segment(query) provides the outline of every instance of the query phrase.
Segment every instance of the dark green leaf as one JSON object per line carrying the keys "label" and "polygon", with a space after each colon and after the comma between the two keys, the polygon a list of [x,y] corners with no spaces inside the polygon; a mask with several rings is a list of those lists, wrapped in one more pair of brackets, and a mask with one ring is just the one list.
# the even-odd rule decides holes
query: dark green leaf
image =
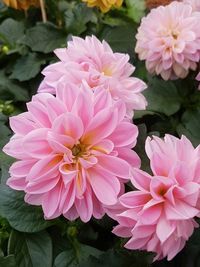
{"label": "dark green leaf", "polygon": [[155,77],[151,79],[147,89],[144,91],[144,95],[146,96],[148,104],[147,109],[147,111],[158,112],[162,113],[168,116],[172,115],[177,112],[180,108],[182,99],[181,98],[178,93],[177,89],[174,84],[174,83],[170,81],[166,81],[159,79]]}
{"label": "dark green leaf", "polygon": [[25,28],[23,23],[15,20],[11,18],[7,18],[9,19],[4,20],[2,24],[0,26],[0,40],[4,42],[6,44],[12,46],[10,47],[14,47],[16,46],[16,42],[20,40],[23,36],[24,34],[24,30]]}
{"label": "dark green leaf", "polygon": [[77,265],[75,265],[76,263],[76,258],[75,258],[73,250],[66,250],[68,251],[61,252],[56,258],[54,263],[54,267],[73,267]]}
{"label": "dark green leaf", "polygon": [[51,267],[52,265],[52,243],[50,238],[47,232],[44,231],[33,234],[22,233],[15,231],[14,230],[11,234],[9,242],[9,253],[14,254],[15,256],[16,262],[18,267]]}
{"label": "dark green leaf", "polygon": [[179,134],[180,135],[184,134],[185,135],[192,141],[195,146],[199,145],[200,143],[200,109],[195,109],[197,110],[187,110],[183,115],[181,121],[182,121],[180,125],[178,126],[177,130]]}
{"label": "dark green leaf", "polygon": [[33,232],[37,232],[42,230],[53,224],[53,222],[51,221],[44,220],[44,216],[42,211],[40,207],[33,206],[29,205],[24,202],[24,194],[21,192],[17,192],[19,191],[12,190],[6,186],[0,185],[0,215],[8,220],[11,226],[15,229],[19,231],[32,233]]}
{"label": "dark green leaf", "polygon": [[45,60],[40,58],[37,54],[33,53],[30,53],[26,56],[24,56],[18,59],[16,63],[14,64],[12,74],[10,77],[10,78],[19,80],[20,81],[25,81],[30,80],[30,79],[35,77],[40,71],[41,69],[41,64],[42,66],[45,62]]}
{"label": "dark green leaf", "polygon": [[54,49],[65,45],[66,41],[66,34],[65,34],[55,26],[53,24],[47,23],[46,24],[38,23],[36,26],[28,30],[25,38],[23,42],[27,45],[34,51],[46,53],[51,53]]}
{"label": "dark green leaf", "polygon": [[[102,252],[92,247],[87,246],[85,245],[81,245],[79,244],[76,251],[71,249],[69,250],[67,250],[59,254],[56,258],[54,263],[54,267],[75,267],[84,266],[84,263],[88,260],[89,256],[97,257],[102,254]],[[86,264],[85,266],[87,266]]]}
{"label": "dark green leaf", "polygon": [[85,4],[81,3],[77,5],[76,5],[70,9],[66,10],[64,14],[65,25],[67,32],[76,35],[78,35],[84,32],[87,28],[86,24],[91,21],[93,22],[97,22],[97,19],[92,9],[87,7]]}
{"label": "dark green leaf", "polygon": [[135,39],[134,34],[135,36],[135,30],[136,30],[133,24],[127,24],[126,26],[110,27],[106,27],[104,31],[103,31],[101,35],[101,39],[105,39],[110,45],[114,51],[119,52],[128,53],[132,56],[134,52],[134,47]]}
{"label": "dark green leaf", "polygon": [[1,178],[0,182],[1,184],[5,184],[8,178],[9,178],[9,175],[8,171],[11,164],[13,163],[14,159],[8,156],[2,152],[0,152],[0,168]]}
{"label": "dark green leaf", "polygon": [[0,121],[0,148],[2,148],[9,139],[9,138],[11,134],[11,130],[6,126],[5,126],[4,122]]}
{"label": "dark green leaf", "polygon": [[16,83],[8,78],[5,74],[4,71],[0,71],[0,95],[1,99],[13,99],[17,101],[27,101],[28,99],[28,94],[26,90],[25,90]]}
{"label": "dark green leaf", "polygon": [[17,267],[16,264],[14,255],[10,255],[6,257],[0,257],[0,266],[3,267]]}

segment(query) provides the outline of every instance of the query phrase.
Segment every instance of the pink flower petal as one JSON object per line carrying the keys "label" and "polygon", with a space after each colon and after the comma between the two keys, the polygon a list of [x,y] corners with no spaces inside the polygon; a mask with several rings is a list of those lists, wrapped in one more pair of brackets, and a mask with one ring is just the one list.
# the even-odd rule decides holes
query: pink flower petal
{"label": "pink flower petal", "polygon": [[124,206],[128,208],[130,208],[143,207],[151,198],[150,194],[145,192],[136,191],[132,191],[125,194],[120,197],[120,203]]}
{"label": "pink flower petal", "polygon": [[176,205],[174,206],[168,203],[165,204],[165,210],[167,219],[172,220],[185,220],[190,219],[196,216],[199,212],[199,210],[189,205],[182,201],[178,200],[176,200]]}
{"label": "pink flower petal", "polygon": [[112,205],[116,203],[117,201],[117,196],[120,190],[120,184],[117,178],[111,175],[112,174],[107,174],[103,171],[98,170],[100,169],[94,169],[94,168],[88,170],[88,178],[92,188],[98,200],[102,203],[106,205]]}
{"label": "pink flower petal", "polygon": [[127,122],[121,122],[117,127],[115,131],[109,137],[109,138],[115,145],[115,146],[119,147],[123,147],[129,145],[130,145],[134,146],[135,142],[136,139],[138,135],[138,131],[137,126],[134,125]]}
{"label": "pink flower petal", "polygon": [[107,108],[102,110],[95,115],[86,129],[84,136],[82,137],[82,141],[86,143],[93,144],[94,144],[109,136],[115,129],[117,125],[117,111],[115,110],[113,111],[109,108]]}
{"label": "pink flower petal", "polygon": [[52,151],[51,147],[49,145],[48,140],[47,142],[48,129],[44,128],[39,128],[41,129],[36,129],[27,134],[24,139],[22,145],[24,149],[31,157],[41,159],[39,158],[43,158],[50,154]]}
{"label": "pink flower petal", "polygon": [[83,222],[87,222],[91,219],[93,211],[93,206],[91,194],[91,190],[89,189],[87,189],[84,195],[81,199],[76,199],[75,204],[77,211],[80,216],[80,217]]}
{"label": "pink flower petal", "polygon": [[130,167],[128,163],[122,159],[113,156],[107,155],[103,154],[105,155],[99,155],[98,158],[98,165],[99,165],[104,169],[105,169],[113,175],[123,178],[129,179],[131,175],[130,174]]}
{"label": "pink flower petal", "polygon": [[53,129],[53,131],[62,135],[65,135],[70,137],[77,141],[79,140],[83,133],[83,124],[80,118],[70,113],[65,113],[61,115],[53,122],[52,131]]}

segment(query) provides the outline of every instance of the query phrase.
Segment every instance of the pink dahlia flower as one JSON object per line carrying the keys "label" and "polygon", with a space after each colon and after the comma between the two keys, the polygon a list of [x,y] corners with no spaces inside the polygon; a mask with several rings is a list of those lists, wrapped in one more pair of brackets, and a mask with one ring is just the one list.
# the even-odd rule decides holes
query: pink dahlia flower
{"label": "pink dahlia flower", "polygon": [[124,194],[119,198],[120,202],[124,207],[124,211],[117,218],[119,225],[115,228],[113,232],[118,235],[124,237],[132,237],[125,246],[127,249],[137,249],[150,251],[158,253],[155,259],[161,259],[165,257],[170,260],[184,247],[186,242],[193,232],[194,228],[199,226],[194,219],[195,216],[199,216],[200,206],[199,196],[200,182],[200,147],[194,148],[188,139],[184,136],[180,139],[167,134],[163,140],[157,137],[152,139],[148,138],[146,142],[146,151],[150,161],[153,175],[150,175],[143,171],[136,168],[133,172],[132,183],[137,190]]}
{"label": "pink dahlia flower", "polygon": [[195,11],[199,12],[200,10],[200,1],[198,0],[181,0],[182,3],[183,1],[183,3],[191,5],[193,9],[193,11]]}
{"label": "pink dahlia flower", "polygon": [[131,177],[131,166],[140,166],[140,159],[131,148],[135,145],[138,132],[137,127],[124,119],[126,109],[123,102],[113,102],[109,92],[97,89],[94,94],[84,83],[78,91],[76,85],[61,85],[57,88],[56,97],[46,92],[34,96],[31,102],[27,104],[28,111],[10,119],[10,125],[15,134],[4,148],[4,152],[18,160],[10,167],[10,177],[6,183],[13,189],[26,191],[25,202],[35,205],[42,205],[46,219],[56,218],[62,214],[69,220],[73,220],[80,216],[81,220],[85,222],[89,221],[92,215],[96,218],[101,218],[104,214],[104,205],[114,205],[117,201],[121,186]]}
{"label": "pink dahlia flower", "polygon": [[195,70],[200,58],[200,32],[199,23],[200,17],[198,12],[193,12],[192,7],[188,5],[175,1],[167,6],[161,6],[152,10],[147,16],[143,18],[137,34],[136,36],[137,40],[135,51],[139,54],[139,58],[146,61],[146,67],[149,72],[153,74],[161,75],[164,80],[180,78],[185,78],[190,70]]}
{"label": "pink dahlia flower", "polygon": [[129,56],[126,54],[114,53],[106,41],[101,42],[94,36],[84,39],[77,37],[73,37],[73,40],[68,42],[68,48],[55,49],[55,53],[60,60],[60,61],[45,68],[42,73],[43,73],[45,77],[39,88],[38,92],[48,92],[54,94],[57,86],[60,81],[66,83],[70,82],[74,84],[80,85],[84,79],[94,91],[99,85],[104,85],[104,90],[109,90],[114,100],[122,99],[126,103],[127,113],[131,116],[133,110],[141,110],[145,109],[147,103],[144,97],[141,93],[146,87],[145,83],[139,79],[134,77],[129,76],[134,72],[135,68],[129,63]]}

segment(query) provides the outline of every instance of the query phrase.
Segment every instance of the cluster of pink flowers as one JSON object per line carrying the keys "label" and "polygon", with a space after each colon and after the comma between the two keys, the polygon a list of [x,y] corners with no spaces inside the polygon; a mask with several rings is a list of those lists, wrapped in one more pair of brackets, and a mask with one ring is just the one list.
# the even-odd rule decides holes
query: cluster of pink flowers
{"label": "cluster of pink flowers", "polygon": [[91,217],[100,218],[104,215],[106,206],[117,204],[118,196],[124,189],[123,185],[131,176],[131,168],[140,166],[140,159],[132,149],[135,145],[138,133],[137,127],[130,120],[132,109],[144,109],[147,102],[141,93],[146,87],[145,82],[130,76],[135,68],[128,63],[129,57],[123,54],[113,52],[110,47],[105,41],[101,43],[95,36],[84,39],[74,38],[68,44],[68,48],[55,50],[61,61],[51,65],[44,70],[45,77],[39,89],[40,93],[33,97],[31,102],[27,104],[28,111],[10,119],[10,125],[15,134],[4,148],[4,152],[18,160],[10,167],[10,177],[7,184],[14,189],[25,191],[25,201],[30,204],[42,206],[46,219],[51,219],[63,215],[71,221],[79,217],[86,223]]}
{"label": "cluster of pink flowers", "polygon": [[173,1],[172,3],[166,6],[160,6],[152,10],[147,16],[143,18],[136,37],[137,41],[135,50],[141,60],[145,60],[147,69],[150,73],[160,75],[164,80],[180,78],[185,78],[188,74],[189,70],[196,70],[200,57],[200,30],[199,26],[200,16],[200,12],[195,12],[191,5],[181,2]]}
{"label": "cluster of pink flowers", "polygon": [[[41,205],[46,219],[53,219],[61,215],[70,220],[78,218],[87,223],[93,216],[99,220],[106,213],[120,223],[113,231],[117,235],[131,238],[125,246],[130,249],[141,249],[157,253],[156,260],[167,256],[170,261],[183,247],[197,225],[194,218],[199,215],[200,209],[199,199],[200,179],[200,147],[194,148],[186,137],[179,139],[167,134],[164,140],[157,137],[146,139],[146,151],[151,163],[153,175],[148,174],[140,169],[140,158],[132,149],[136,145],[138,133],[137,126],[130,121],[134,110],[145,109],[147,104],[142,92],[147,85],[139,79],[131,76],[135,68],[128,61],[128,55],[113,52],[110,47],[105,41],[101,42],[93,36],[85,39],[75,37],[69,42],[67,48],[59,49],[55,51],[60,61],[47,67],[43,72],[45,77],[39,88],[38,92],[27,105],[27,112],[10,118],[10,125],[14,135],[4,148],[4,152],[18,160],[10,168],[10,176],[7,183],[12,189],[25,191],[25,202],[34,205]],[[175,2],[165,9],[162,7],[152,11],[143,21],[137,36],[138,41],[136,49],[142,59],[146,59],[148,69],[152,72],[160,73],[165,79],[176,76],[185,77],[189,68],[195,69],[200,56],[200,35],[199,28],[196,24],[196,17],[191,8],[186,5]],[[124,184],[131,180],[137,191],[125,193]],[[156,22],[159,17],[161,23]]]}
{"label": "cluster of pink flowers", "polygon": [[131,249],[141,249],[158,253],[155,259],[161,259],[167,256],[170,261],[185,245],[185,243],[192,234],[194,230],[198,225],[193,218],[196,216],[200,217],[200,145],[195,150],[187,138],[183,136],[179,139],[167,134],[163,140],[157,137],[153,137],[153,139],[147,138],[146,143],[146,152],[149,157],[153,176],[139,169],[134,169],[131,180],[134,186],[137,190],[132,192],[128,192],[120,197],[120,204],[124,207],[124,211],[120,214],[116,216],[119,224],[113,231],[116,235],[124,237],[132,237],[124,247]]}

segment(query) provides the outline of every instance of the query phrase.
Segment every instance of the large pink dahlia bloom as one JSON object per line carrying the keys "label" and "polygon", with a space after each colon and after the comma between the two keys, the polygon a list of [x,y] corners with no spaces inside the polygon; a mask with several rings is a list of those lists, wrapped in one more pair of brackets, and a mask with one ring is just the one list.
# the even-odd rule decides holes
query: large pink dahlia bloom
{"label": "large pink dahlia bloom", "polygon": [[104,205],[112,205],[116,203],[121,187],[131,176],[131,166],[140,166],[140,161],[135,152],[130,149],[135,145],[138,132],[137,127],[124,119],[126,109],[122,101],[114,102],[109,93],[98,89],[94,93],[88,89],[85,83],[78,91],[75,85],[59,85],[55,96],[48,93],[42,93],[34,96],[31,102],[27,104],[28,111],[10,119],[10,125],[15,134],[4,148],[4,152],[18,160],[10,167],[10,177],[7,183],[13,189],[26,191],[25,201],[34,205],[42,205],[46,219],[55,218],[62,214],[71,221],[80,216],[81,220],[85,222],[89,221],[92,215],[96,218],[101,218],[104,213]]}
{"label": "large pink dahlia bloom", "polygon": [[38,92],[46,92],[55,93],[56,88],[60,81],[65,83],[70,82],[74,84],[80,85],[84,79],[93,90],[100,85],[104,85],[104,90],[109,90],[113,98],[117,100],[120,99],[126,103],[127,113],[131,116],[133,110],[141,110],[145,109],[147,103],[144,97],[141,93],[146,87],[145,83],[139,79],[134,77],[130,77],[135,68],[129,63],[129,56],[126,54],[114,53],[106,41],[100,42],[95,36],[89,37],[89,36],[84,39],[77,37],[73,37],[73,40],[68,42],[67,48],[56,49],[55,52],[60,61],[45,68],[42,73],[43,73],[45,77],[39,88]]}
{"label": "large pink dahlia bloom", "polygon": [[199,216],[200,207],[199,203],[200,175],[200,147],[194,148],[188,139],[183,136],[179,139],[167,134],[163,140],[157,137],[152,139],[148,138],[146,142],[146,151],[149,158],[153,175],[150,175],[143,171],[135,169],[133,173],[132,183],[137,190],[125,194],[120,197],[120,202],[124,207],[124,212],[118,215],[118,219],[119,225],[115,228],[113,232],[118,235],[124,237],[132,237],[124,247],[131,249],[138,249],[150,251],[158,253],[154,260],[166,257],[170,260],[184,247],[186,242],[193,232],[194,228],[199,226],[194,219],[195,216]]}
{"label": "large pink dahlia bloom", "polygon": [[153,74],[161,75],[163,79],[168,80],[168,79],[185,78],[190,70],[195,70],[200,58],[200,32],[199,23],[200,17],[198,12],[193,12],[192,7],[186,4],[174,1],[167,6],[161,6],[152,10],[147,16],[143,18],[137,34],[136,36],[137,40],[135,51],[139,54],[139,58],[146,61],[146,67],[149,72]]}

